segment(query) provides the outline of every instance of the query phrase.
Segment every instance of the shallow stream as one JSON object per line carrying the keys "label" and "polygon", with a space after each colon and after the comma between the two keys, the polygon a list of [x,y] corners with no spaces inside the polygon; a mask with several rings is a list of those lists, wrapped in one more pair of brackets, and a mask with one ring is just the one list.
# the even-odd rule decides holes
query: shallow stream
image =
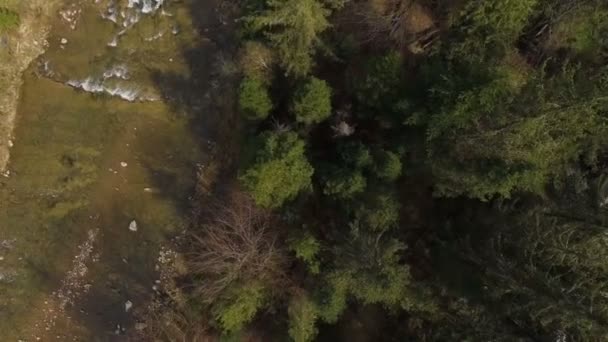
{"label": "shallow stream", "polygon": [[206,147],[197,123],[202,121],[163,90],[173,85],[162,84],[168,79],[191,79],[192,65],[183,52],[196,48],[204,52],[207,41],[193,22],[190,1],[132,0],[83,0],[68,2],[58,15],[49,38],[50,48],[26,71],[8,172],[0,177],[0,341],[116,341],[136,325],[133,315],[152,296],[158,275],[159,254],[162,243],[183,230],[188,211],[188,198],[195,184],[197,164],[204,159]]}

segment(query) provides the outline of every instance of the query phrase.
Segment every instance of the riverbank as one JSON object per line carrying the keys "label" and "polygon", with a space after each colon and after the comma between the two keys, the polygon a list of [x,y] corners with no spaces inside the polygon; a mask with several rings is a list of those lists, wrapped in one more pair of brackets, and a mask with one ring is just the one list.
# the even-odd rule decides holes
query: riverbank
{"label": "riverbank", "polygon": [[[195,186],[197,165],[207,164],[213,107],[209,109],[207,91],[211,84],[208,74],[213,73],[216,53],[215,44],[199,33],[215,27],[213,7],[202,8],[197,0],[162,3],[157,1],[151,9],[142,2],[99,0],[62,2],[62,13],[78,13],[78,28],[63,15],[53,15],[46,51],[24,72],[10,162],[10,178],[0,177],[0,314],[0,341],[71,340],[91,341],[107,337],[113,341],[126,340],[126,334],[138,327],[137,313],[145,307],[157,287],[160,246],[187,227],[188,198]],[[157,93],[157,101],[128,101],[117,90],[137,94]],[[90,87],[75,87],[70,84],[87,80]],[[129,228],[134,220],[137,224],[137,231]],[[115,18],[110,13],[124,13]],[[194,51],[194,56],[181,51]]]}
{"label": "riverbank", "polygon": [[48,45],[47,37],[52,16],[54,15],[62,2],[61,0],[28,0],[18,1],[6,0],[0,1],[0,5],[17,10],[21,18],[21,22],[18,29],[0,36],[1,43],[0,56],[0,86],[3,90],[0,94],[0,172],[4,172],[9,160],[13,140],[12,136],[18,104],[20,89],[23,83],[22,74],[33,60],[43,53]]}

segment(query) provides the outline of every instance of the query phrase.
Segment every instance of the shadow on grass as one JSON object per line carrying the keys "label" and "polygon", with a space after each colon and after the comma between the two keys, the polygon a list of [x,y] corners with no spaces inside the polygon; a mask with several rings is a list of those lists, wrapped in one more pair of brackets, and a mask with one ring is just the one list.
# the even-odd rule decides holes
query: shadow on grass
{"label": "shadow on grass", "polygon": [[[153,78],[163,100],[175,114],[185,116],[191,133],[199,147],[201,155],[190,159],[200,161],[203,167],[216,162],[225,162],[238,145],[235,141],[239,130],[239,121],[234,112],[233,106],[236,74],[231,66],[238,42],[234,37],[235,14],[233,2],[224,0],[187,0],[183,6],[188,6],[193,24],[199,38],[196,44],[181,52],[189,70],[188,75],[158,72],[153,73]],[[96,341],[129,341],[128,332],[132,330],[138,313],[145,311],[145,303],[149,302],[153,292],[151,288],[158,276],[155,270],[155,262],[158,256],[157,241],[143,239],[131,241],[133,260],[126,260],[120,255],[103,256],[109,259],[104,265],[95,265],[91,273],[97,275],[98,287],[86,296],[80,306],[74,309],[73,317],[79,317],[82,324],[90,332],[103,332],[104,336],[97,337]],[[142,164],[152,179],[153,186],[159,190],[159,196],[163,196],[176,203],[186,219],[193,214],[191,201],[196,184],[179,178],[179,173],[174,171],[170,165],[161,169],[142,159]],[[98,248],[103,251],[117,251],[108,245],[121,236],[104,236]],[[133,311],[125,313],[124,304],[127,299],[134,303]],[[198,165],[191,165],[194,183]],[[184,194],[185,184],[193,184]],[[109,210],[120,212],[120,207]],[[118,329],[120,335],[111,334]],[[136,270],[134,265],[143,266]],[[182,165],[175,168],[183,169]],[[150,151],[155,154],[160,152]]]}

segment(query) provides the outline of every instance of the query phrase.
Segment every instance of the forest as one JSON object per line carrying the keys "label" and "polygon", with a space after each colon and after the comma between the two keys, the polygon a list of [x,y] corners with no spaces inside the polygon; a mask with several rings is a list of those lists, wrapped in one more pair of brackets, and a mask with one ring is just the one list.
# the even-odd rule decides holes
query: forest
{"label": "forest", "polygon": [[234,162],[224,166],[222,181],[198,196],[191,239],[184,245],[188,274],[178,279],[186,299],[169,295],[155,339],[198,341],[210,333],[226,340],[309,341],[608,341],[608,3],[604,0],[241,0],[239,5],[236,100],[239,115]]}

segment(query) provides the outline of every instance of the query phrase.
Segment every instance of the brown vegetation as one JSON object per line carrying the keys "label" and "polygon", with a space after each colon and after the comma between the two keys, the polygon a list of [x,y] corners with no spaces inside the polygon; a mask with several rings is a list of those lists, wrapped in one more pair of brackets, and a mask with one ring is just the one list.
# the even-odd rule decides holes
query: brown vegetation
{"label": "brown vegetation", "polygon": [[[218,201],[210,204],[206,210],[210,217],[201,224],[200,231],[194,234],[189,266],[194,277],[199,277],[204,280],[198,282],[195,291],[204,302],[211,303],[224,290],[230,285],[236,282],[247,282],[254,279],[269,284],[280,285],[285,279],[284,269],[287,264],[286,250],[278,242],[278,235],[276,227],[278,220],[268,211],[257,207],[249,196],[239,191],[231,191],[223,202]],[[280,286],[270,286],[276,289]]]}
{"label": "brown vegetation", "polygon": [[389,45],[400,47],[404,47],[418,40],[436,32],[434,20],[430,12],[427,8],[415,1],[411,0],[373,0],[364,3],[357,8],[357,15],[367,27],[368,41],[381,42],[388,40]]}

